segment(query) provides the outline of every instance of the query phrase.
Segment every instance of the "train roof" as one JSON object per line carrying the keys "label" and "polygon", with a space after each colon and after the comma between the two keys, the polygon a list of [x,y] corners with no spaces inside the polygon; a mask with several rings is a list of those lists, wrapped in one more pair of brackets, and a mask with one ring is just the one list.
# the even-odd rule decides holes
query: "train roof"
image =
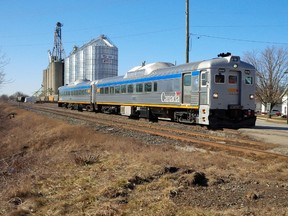
{"label": "train roof", "polygon": [[175,73],[179,73],[187,71],[206,70],[204,69],[210,68],[217,67],[215,68],[227,67],[227,64],[229,64],[236,69],[236,64],[238,69],[243,68],[252,70],[256,68],[255,67],[245,62],[241,61],[239,56],[235,56],[229,55],[229,56],[214,58],[209,60],[205,60],[196,62],[183,64],[175,66],[174,64],[165,62],[158,62],[140,66],[137,66],[128,71],[124,76],[120,76],[107,78],[95,81],[95,84],[99,84],[106,83],[137,79],[145,77],[149,77],[158,76]]}
{"label": "train roof", "polygon": [[61,90],[65,88],[74,88],[78,87],[81,88],[86,86],[90,86],[96,81],[92,81],[85,79],[80,79],[75,81],[71,83],[70,83],[67,85],[59,87],[58,89]]}
{"label": "train roof", "polygon": [[124,79],[134,79],[142,77],[146,77],[165,74],[176,73],[187,71],[204,70],[208,68],[210,68],[217,67],[215,68],[227,67],[227,63],[231,65],[231,67],[241,69],[239,68],[252,69],[250,70],[255,69],[255,67],[245,62],[241,61],[239,56],[234,56],[230,55],[230,56],[215,58],[209,60],[205,60],[196,62],[183,64],[176,66],[171,63],[167,63],[161,62],[153,63],[146,66],[139,67],[139,66],[132,69],[132,70],[128,71],[124,77]]}
{"label": "train roof", "polygon": [[177,73],[200,70],[204,70],[210,68],[215,68],[227,67],[227,64],[229,64],[236,69],[240,69],[243,68],[253,70],[256,68],[254,66],[248,63],[241,61],[239,56],[234,56],[230,55],[228,56],[220,57],[196,62],[183,64],[175,66],[174,64],[165,62],[158,62],[140,66],[137,66],[128,71],[124,76],[118,76],[106,78],[99,80],[92,81],[86,80],[78,80],[66,86],[59,87],[59,89],[66,87],[71,88],[75,87],[76,88],[82,86],[89,86],[94,84],[98,84],[114,82],[137,79],[147,77],[159,76],[168,74]]}

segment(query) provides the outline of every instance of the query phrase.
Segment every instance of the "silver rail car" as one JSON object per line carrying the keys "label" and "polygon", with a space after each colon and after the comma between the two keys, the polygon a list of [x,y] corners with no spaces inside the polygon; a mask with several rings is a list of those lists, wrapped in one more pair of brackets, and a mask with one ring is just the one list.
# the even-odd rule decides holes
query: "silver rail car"
{"label": "silver rail car", "polygon": [[93,111],[94,110],[93,106],[94,107],[93,103],[95,103],[95,101],[91,99],[94,97],[93,92],[93,82],[86,80],[78,80],[66,86],[59,87],[59,95],[58,106],[64,107],[67,108],[81,110],[85,109],[89,111]]}
{"label": "silver rail car", "polygon": [[[239,56],[228,55],[223,57],[192,63],[175,66],[169,63],[155,63],[135,68],[127,72],[126,76],[109,78],[98,80],[89,85],[90,91],[90,101],[84,101],[91,105],[95,111],[120,114],[136,118],[143,117],[155,121],[159,118],[169,118],[173,121],[205,125],[213,127],[250,127],[255,125],[256,118],[254,114],[255,104],[254,98],[255,86],[255,68],[251,65],[240,60]],[[76,100],[76,97],[71,97],[71,102]],[[61,96],[58,103],[62,106]]]}

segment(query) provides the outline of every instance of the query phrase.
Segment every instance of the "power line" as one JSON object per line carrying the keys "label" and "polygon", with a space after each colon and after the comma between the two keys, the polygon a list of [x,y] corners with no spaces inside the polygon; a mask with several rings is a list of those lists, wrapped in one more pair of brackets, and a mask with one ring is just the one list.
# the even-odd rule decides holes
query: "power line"
{"label": "power line", "polygon": [[195,28],[285,28],[288,26],[286,25],[193,25],[190,27]]}
{"label": "power line", "polygon": [[283,42],[279,42],[263,41],[253,40],[232,38],[223,37],[208,35],[202,34],[198,34],[192,33],[189,35],[195,36],[199,39],[201,37],[212,38],[216,39],[227,40],[243,42],[255,43],[270,44],[287,45],[288,45],[288,43]]}

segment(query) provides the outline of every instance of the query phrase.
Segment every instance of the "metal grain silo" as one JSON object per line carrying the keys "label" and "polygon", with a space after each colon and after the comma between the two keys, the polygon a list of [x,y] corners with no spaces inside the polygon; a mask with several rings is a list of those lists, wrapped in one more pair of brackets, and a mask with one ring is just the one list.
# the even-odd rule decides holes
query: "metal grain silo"
{"label": "metal grain silo", "polygon": [[[64,71],[69,71],[69,58],[66,58],[64,64]],[[69,73],[64,73],[64,85],[68,85],[69,83]]]}
{"label": "metal grain silo", "polygon": [[83,62],[84,74],[84,78],[88,80],[93,80],[93,73],[92,58],[93,60],[92,46],[86,46],[84,47],[83,48],[83,58],[84,56]]}
{"label": "metal grain silo", "polygon": [[[81,47],[75,47],[70,55],[65,59],[65,63],[69,64],[69,66],[65,66],[64,77],[69,77],[69,83],[73,82],[79,79],[95,80],[118,75],[118,49],[106,36],[102,35],[99,38],[91,40],[91,41]],[[65,84],[68,84],[66,80],[65,79]]]}
{"label": "metal grain silo", "polygon": [[79,50],[79,51],[75,53],[75,78],[76,80],[83,79],[84,79],[83,61],[83,50]]}
{"label": "metal grain silo", "polygon": [[95,61],[94,65],[95,69],[95,75],[94,79],[104,79],[102,78],[117,76],[118,74],[118,49],[114,47],[108,46],[96,46],[94,47],[95,51]]}
{"label": "metal grain silo", "polygon": [[75,72],[75,54],[72,54],[69,58],[69,72],[68,70],[69,76],[69,83],[71,83],[75,81],[76,80],[75,77],[76,79]]}

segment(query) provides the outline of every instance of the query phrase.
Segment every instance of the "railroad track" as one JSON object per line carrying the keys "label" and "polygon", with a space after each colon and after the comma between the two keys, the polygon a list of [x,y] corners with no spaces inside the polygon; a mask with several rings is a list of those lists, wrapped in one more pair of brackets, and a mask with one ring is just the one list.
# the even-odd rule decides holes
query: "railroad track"
{"label": "railroad track", "polygon": [[[262,143],[240,137],[241,138],[219,136],[211,134],[206,130],[199,132],[174,128],[165,126],[168,123],[152,124],[147,121],[139,121],[131,120],[126,117],[121,116],[121,120],[115,118],[115,115],[98,114],[86,112],[71,111],[66,109],[53,107],[44,107],[41,105],[30,105],[26,108],[33,110],[49,113],[65,118],[69,117],[75,119],[99,125],[106,125],[115,128],[119,128],[132,131],[135,131],[174,140],[186,143],[188,145],[192,145],[201,148],[207,148],[215,150],[219,150],[228,151],[232,153],[238,153],[252,157],[264,158],[269,157],[288,160],[288,156],[268,151],[278,146],[272,144]],[[226,132],[229,134],[236,135],[235,132]]]}

